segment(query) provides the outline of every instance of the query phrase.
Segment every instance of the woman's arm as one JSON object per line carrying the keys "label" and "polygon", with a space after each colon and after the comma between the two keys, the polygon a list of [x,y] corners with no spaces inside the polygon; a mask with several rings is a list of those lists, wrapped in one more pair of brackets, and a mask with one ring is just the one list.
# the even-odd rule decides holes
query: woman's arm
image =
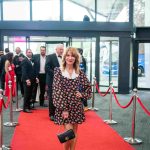
{"label": "woman's arm", "polygon": [[7,60],[5,62],[5,71],[8,76],[8,79],[12,78],[11,77],[9,73],[10,62]]}
{"label": "woman's arm", "polygon": [[54,106],[62,110],[66,111],[68,110],[68,106],[67,101],[65,97],[65,92],[62,87],[62,83],[61,76],[59,72],[59,69],[57,68],[55,68],[54,71],[53,87],[53,92],[52,96],[53,98],[53,102]]}

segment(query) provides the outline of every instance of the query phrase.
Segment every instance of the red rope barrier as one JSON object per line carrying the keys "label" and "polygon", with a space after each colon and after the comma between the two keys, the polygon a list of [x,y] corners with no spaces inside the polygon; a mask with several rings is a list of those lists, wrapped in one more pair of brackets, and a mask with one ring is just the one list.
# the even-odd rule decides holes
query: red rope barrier
{"label": "red rope barrier", "polygon": [[127,105],[123,106],[120,104],[115,93],[113,88],[112,87],[112,92],[117,103],[119,107],[124,108],[122,109],[129,107],[133,100],[134,96],[132,96],[132,97]]}
{"label": "red rope barrier", "polygon": [[150,116],[150,111],[146,108],[138,96],[137,98],[138,102],[147,115]]}
{"label": "red rope barrier", "polygon": [[96,84],[96,88],[98,92],[100,95],[101,96],[103,97],[107,95],[110,89],[110,87],[107,89],[106,93],[103,94],[101,93],[97,83]]}

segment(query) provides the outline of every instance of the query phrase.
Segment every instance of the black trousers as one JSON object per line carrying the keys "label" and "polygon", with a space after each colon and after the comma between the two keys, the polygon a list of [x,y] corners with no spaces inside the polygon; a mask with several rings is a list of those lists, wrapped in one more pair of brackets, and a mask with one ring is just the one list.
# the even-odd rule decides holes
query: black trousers
{"label": "black trousers", "polygon": [[40,102],[40,106],[43,106],[44,105],[44,101],[45,97],[44,99],[45,92],[46,78],[46,74],[39,74],[38,78],[39,78],[40,94],[39,98]]}
{"label": "black trousers", "polygon": [[35,79],[31,80],[31,85],[29,86],[25,83],[27,82],[23,82],[24,90],[24,97],[23,110],[28,109],[30,109],[30,105],[32,101],[32,104],[35,100],[36,96],[36,88],[37,84]]}
{"label": "black trousers", "polygon": [[49,116],[54,116],[55,112],[55,106],[53,105],[52,92],[52,87],[48,86],[48,90],[49,104]]}
{"label": "black trousers", "polygon": [[1,87],[0,87],[3,91],[5,88],[5,72],[3,70],[0,76],[1,83],[0,84]]}
{"label": "black trousers", "polygon": [[20,74],[16,74],[17,80],[17,95],[18,93],[19,87],[20,85],[21,95],[24,96],[24,91],[22,79],[22,75]]}
{"label": "black trousers", "polygon": [[87,107],[88,105],[87,100],[82,98],[81,99],[81,100],[83,104],[84,107]]}

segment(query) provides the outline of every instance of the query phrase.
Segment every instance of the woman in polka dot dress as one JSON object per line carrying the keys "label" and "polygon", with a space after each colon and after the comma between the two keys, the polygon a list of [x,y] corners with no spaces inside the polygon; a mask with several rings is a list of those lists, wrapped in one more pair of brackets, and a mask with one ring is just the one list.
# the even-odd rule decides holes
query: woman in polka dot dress
{"label": "woman in polka dot dress", "polygon": [[[91,91],[92,93],[91,85],[86,76],[79,68],[80,60],[80,55],[77,50],[76,48],[70,47],[69,46],[64,53],[62,60],[62,66],[59,68],[55,68],[54,72],[53,91],[53,101],[55,108],[56,106],[55,114],[54,119],[55,117],[55,123],[60,125],[64,125],[65,130],[73,129],[76,135],[75,139],[68,141],[64,144],[64,149],[67,150],[74,150],[77,138],[77,132],[78,124],[81,124],[85,119],[83,105],[81,99],[82,98],[88,99],[91,98]],[[82,88],[82,91],[78,90]]]}

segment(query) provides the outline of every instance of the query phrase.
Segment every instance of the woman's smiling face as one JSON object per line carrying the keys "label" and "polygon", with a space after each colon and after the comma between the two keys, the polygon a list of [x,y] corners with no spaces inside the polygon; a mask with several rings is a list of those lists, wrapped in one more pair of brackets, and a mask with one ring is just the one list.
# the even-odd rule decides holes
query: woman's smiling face
{"label": "woman's smiling face", "polygon": [[75,61],[75,58],[69,50],[68,52],[65,59],[67,65],[73,65]]}

